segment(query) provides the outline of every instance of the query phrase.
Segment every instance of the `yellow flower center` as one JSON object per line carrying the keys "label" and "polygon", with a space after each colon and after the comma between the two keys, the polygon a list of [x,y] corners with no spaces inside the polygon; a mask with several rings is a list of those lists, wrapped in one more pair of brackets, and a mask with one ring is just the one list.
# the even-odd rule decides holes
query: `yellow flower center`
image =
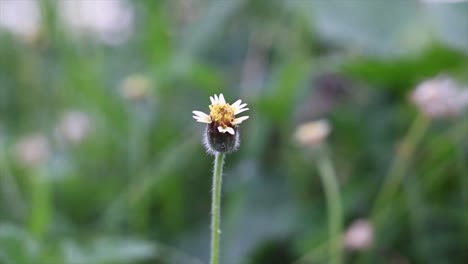
{"label": "yellow flower center", "polygon": [[233,122],[235,117],[234,112],[234,108],[232,107],[228,104],[214,104],[216,105],[211,105],[209,106],[210,110],[210,116],[212,120],[213,121],[222,126],[225,128],[227,126],[231,126],[231,122]]}

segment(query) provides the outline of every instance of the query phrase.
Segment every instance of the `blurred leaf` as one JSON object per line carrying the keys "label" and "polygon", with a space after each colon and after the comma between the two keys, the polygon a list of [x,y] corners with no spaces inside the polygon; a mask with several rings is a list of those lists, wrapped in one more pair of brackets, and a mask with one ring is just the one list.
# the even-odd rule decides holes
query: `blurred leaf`
{"label": "blurred leaf", "polygon": [[355,1],[329,0],[327,1],[291,1],[300,11],[303,15],[310,19],[311,26],[319,33],[322,38],[336,44],[341,47],[364,54],[382,57],[400,56],[406,54],[417,51],[427,45],[430,37],[428,28],[424,22],[422,13],[417,1],[397,0],[388,2],[359,0]]}
{"label": "blurred leaf", "polygon": [[68,264],[117,264],[124,263],[133,264],[139,262],[148,263],[145,261],[151,261],[151,263],[172,264],[202,264],[199,260],[176,249],[160,243],[129,238],[109,237],[101,237],[84,244],[73,241],[67,241],[62,244],[66,262]]}
{"label": "blurred leaf", "polygon": [[430,19],[430,24],[434,26],[437,36],[441,42],[449,46],[464,52],[466,54],[468,54],[468,2],[464,2],[440,4],[442,3],[425,3],[424,7],[427,11],[427,15]]}
{"label": "blurred leaf", "polygon": [[39,258],[41,249],[40,244],[36,241],[28,234],[22,229],[13,225],[2,223],[0,226],[0,262],[7,264],[26,264],[35,263]]}
{"label": "blurred leaf", "polygon": [[225,221],[223,226],[225,242],[222,244],[224,255],[225,263],[238,263],[245,259],[250,259],[246,256],[257,254],[257,250],[261,251],[264,243],[268,244],[271,239],[278,241],[285,239],[296,231],[295,229],[298,215],[297,207],[293,203],[288,189],[282,174],[277,172],[268,174],[269,178],[257,177],[250,175],[247,187],[236,194],[238,201],[236,201],[236,206],[225,214]]}
{"label": "blurred leaf", "polygon": [[308,80],[312,66],[310,61],[306,59],[296,59],[296,60],[283,64],[272,78],[270,86],[271,86],[271,90],[259,102],[261,110],[271,118],[277,121],[285,121],[291,114],[294,109],[294,105],[297,94],[297,92],[301,87]]}
{"label": "blurred leaf", "polygon": [[93,263],[97,264],[124,263],[134,263],[142,260],[149,259],[155,256],[155,246],[148,242],[140,240],[112,238],[100,238],[93,241],[88,246],[80,246],[71,241],[66,242],[63,244],[66,263],[69,264],[86,264]]}
{"label": "blurred leaf", "polygon": [[245,0],[231,0],[229,1],[209,1],[212,3],[206,5],[203,13],[196,22],[192,24],[186,29],[185,29],[180,42],[182,45],[173,60],[170,68],[177,72],[185,72],[195,58],[215,33],[219,32],[227,19],[231,17],[234,13],[241,5]]}
{"label": "blurred leaf", "polygon": [[451,72],[463,72],[466,67],[467,57],[455,51],[440,47],[435,46],[426,50],[421,54],[417,56],[410,56],[390,61],[385,61],[369,57],[366,58],[358,57],[351,59],[342,66],[344,71],[355,78],[361,80],[365,80],[370,83],[377,86],[396,93],[406,95],[405,93],[416,86],[420,82],[431,77],[441,74],[447,74]]}
{"label": "blurred leaf", "polygon": [[2,200],[5,204],[5,210],[8,210],[11,218],[19,220],[25,216],[27,208],[26,204],[20,191],[16,177],[12,174],[10,165],[7,156],[5,142],[6,141],[3,137],[2,132],[0,127],[0,188]]}

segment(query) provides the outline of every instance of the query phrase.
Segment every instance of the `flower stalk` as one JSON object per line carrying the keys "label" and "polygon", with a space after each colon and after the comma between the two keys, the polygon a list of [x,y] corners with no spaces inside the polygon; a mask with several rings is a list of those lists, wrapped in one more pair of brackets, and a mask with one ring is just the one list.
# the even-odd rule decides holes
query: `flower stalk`
{"label": "flower stalk", "polygon": [[238,117],[237,115],[248,110],[247,105],[240,100],[238,100],[232,104],[227,103],[223,94],[215,95],[210,97],[211,104],[209,106],[210,111],[209,114],[196,110],[192,112],[194,119],[198,122],[206,124],[203,140],[207,152],[215,156],[213,175],[212,204],[211,205],[211,237],[210,264],[219,264],[220,239],[221,229],[220,227],[221,207],[221,199],[222,179],[224,158],[226,154],[237,150],[240,144],[239,137],[238,125],[247,120],[250,116],[244,116]]}
{"label": "flower stalk", "polygon": [[211,249],[210,264],[219,264],[219,249],[221,229],[220,227],[221,209],[221,198],[222,182],[223,166],[225,154],[218,151],[215,156],[213,175],[213,182],[211,212]]}
{"label": "flower stalk", "polygon": [[331,161],[326,151],[322,146],[319,153],[317,162],[318,170],[320,175],[326,198],[328,217],[329,239],[330,240],[329,247],[329,263],[336,264],[341,264],[343,259],[342,252],[342,244],[341,237],[343,218],[341,200],[338,181]]}
{"label": "flower stalk", "polygon": [[398,188],[407,170],[408,165],[418,146],[425,134],[431,121],[423,115],[419,115],[414,121],[408,132],[401,143],[399,151],[394,160],[385,179],[377,198],[370,216],[374,222],[379,222],[380,219],[384,218],[388,204],[398,190]]}
{"label": "flower stalk", "polygon": [[41,239],[44,235],[47,230],[47,225],[49,221],[49,217],[51,212],[49,183],[47,177],[43,168],[37,168],[31,173],[30,178],[30,191],[31,195],[30,202],[29,230],[37,239]]}
{"label": "flower stalk", "polygon": [[16,146],[16,155],[19,163],[27,169],[28,173],[28,185],[30,197],[29,196],[28,230],[35,238],[41,240],[46,233],[52,209],[51,200],[51,194],[47,163],[50,155],[50,147],[48,139],[43,135],[37,134],[20,140]]}

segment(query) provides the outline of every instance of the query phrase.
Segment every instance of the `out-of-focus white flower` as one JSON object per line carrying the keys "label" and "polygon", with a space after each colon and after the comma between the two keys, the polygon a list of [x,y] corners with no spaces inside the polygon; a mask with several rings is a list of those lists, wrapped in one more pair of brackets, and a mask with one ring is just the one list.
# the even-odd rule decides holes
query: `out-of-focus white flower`
{"label": "out-of-focus white flower", "polygon": [[345,247],[350,250],[364,250],[368,248],[372,245],[374,237],[374,233],[372,224],[368,220],[362,219],[358,219],[353,222],[347,229],[343,239],[344,239],[343,243]]}
{"label": "out-of-focus white flower", "polygon": [[80,142],[89,134],[90,126],[90,121],[89,117],[86,113],[78,111],[70,111],[63,114],[62,118],[59,124],[58,131],[65,141],[75,144]]}
{"label": "out-of-focus white flower", "polygon": [[15,152],[18,163],[19,163],[27,167],[33,167],[41,164],[47,161],[50,153],[50,147],[48,139],[43,135],[39,134],[35,134],[24,138],[19,141],[15,147]]}
{"label": "out-of-focus white flower", "polygon": [[0,30],[5,30],[10,32],[16,35],[22,39],[22,40],[30,42],[36,38],[39,32],[41,21],[41,16],[40,11],[37,0],[0,0]]}
{"label": "out-of-focus white flower", "polygon": [[133,9],[127,1],[121,0],[75,0],[69,1],[58,1],[60,14],[65,24],[74,35],[90,35],[103,42],[110,45],[117,45],[126,41],[132,32],[134,16]]}
{"label": "out-of-focus white flower", "polygon": [[322,120],[308,122],[301,125],[296,129],[295,136],[296,141],[300,144],[304,146],[311,147],[320,145],[327,137],[331,131],[331,127],[327,120],[321,119]]}
{"label": "out-of-focus white flower", "polygon": [[468,0],[419,0],[425,3],[454,3],[467,2]]}
{"label": "out-of-focus white flower", "polygon": [[443,118],[457,116],[468,106],[468,89],[460,89],[453,80],[445,77],[439,77],[425,81],[416,87],[416,89],[411,93],[410,98],[413,103],[417,106],[422,113],[431,118]]}
{"label": "out-of-focus white flower", "polygon": [[147,97],[149,92],[150,83],[148,79],[143,75],[139,74],[132,74],[127,77],[122,83],[121,90],[123,97],[129,100],[134,101],[138,101],[143,99]]}

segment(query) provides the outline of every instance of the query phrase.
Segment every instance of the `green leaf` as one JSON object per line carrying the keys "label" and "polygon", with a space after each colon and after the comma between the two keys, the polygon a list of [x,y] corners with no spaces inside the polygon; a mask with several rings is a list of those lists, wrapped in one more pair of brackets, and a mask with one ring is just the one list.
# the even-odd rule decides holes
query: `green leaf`
{"label": "green leaf", "polygon": [[35,263],[39,258],[40,250],[40,246],[38,242],[34,240],[31,236],[22,229],[13,225],[7,224],[0,224],[0,263],[11,264],[24,264]]}

